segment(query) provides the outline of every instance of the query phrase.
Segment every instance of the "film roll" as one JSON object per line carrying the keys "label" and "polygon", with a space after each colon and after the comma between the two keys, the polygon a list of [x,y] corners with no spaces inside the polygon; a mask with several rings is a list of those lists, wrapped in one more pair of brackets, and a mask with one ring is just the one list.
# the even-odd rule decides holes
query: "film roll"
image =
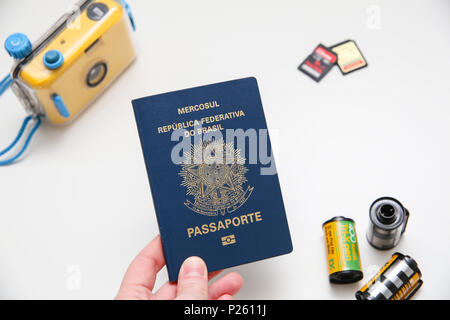
{"label": "film roll", "polygon": [[385,250],[393,248],[399,243],[401,236],[404,232],[409,218],[409,211],[396,199],[389,197],[383,197],[374,201],[370,207],[369,211],[370,223],[366,235],[367,239],[372,246],[378,249]]}

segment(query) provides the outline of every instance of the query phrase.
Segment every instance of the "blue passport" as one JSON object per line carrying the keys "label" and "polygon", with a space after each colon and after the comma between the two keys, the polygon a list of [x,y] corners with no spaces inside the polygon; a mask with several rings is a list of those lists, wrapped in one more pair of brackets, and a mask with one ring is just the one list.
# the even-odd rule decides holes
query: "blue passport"
{"label": "blue passport", "polygon": [[277,175],[258,86],[255,77],[236,80],[171,92],[137,99],[132,101],[159,227],[170,281],[176,281],[181,264],[188,256],[199,256],[205,261],[210,272],[292,252],[292,244],[279,182]]}

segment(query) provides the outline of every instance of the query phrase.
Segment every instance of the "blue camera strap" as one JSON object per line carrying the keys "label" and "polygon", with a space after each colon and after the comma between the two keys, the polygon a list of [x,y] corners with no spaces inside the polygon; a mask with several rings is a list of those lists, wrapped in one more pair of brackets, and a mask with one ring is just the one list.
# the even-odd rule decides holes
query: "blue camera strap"
{"label": "blue camera strap", "polygon": [[[5,149],[0,151],[0,157],[6,154],[14,148],[18,144],[27,128],[30,121],[34,119],[34,125],[26,137],[23,145],[19,151],[13,156],[5,160],[0,160],[0,166],[10,165],[11,164],[21,157],[28,147],[31,140],[33,136],[41,124],[41,118],[38,116],[32,116],[30,115],[25,118],[19,131],[16,137],[10,145]],[[0,95],[11,85],[12,79],[10,75],[6,76],[0,83]]]}
{"label": "blue camera strap", "polygon": [[0,83],[0,96],[8,89],[12,82],[12,77],[9,75],[8,74]]}

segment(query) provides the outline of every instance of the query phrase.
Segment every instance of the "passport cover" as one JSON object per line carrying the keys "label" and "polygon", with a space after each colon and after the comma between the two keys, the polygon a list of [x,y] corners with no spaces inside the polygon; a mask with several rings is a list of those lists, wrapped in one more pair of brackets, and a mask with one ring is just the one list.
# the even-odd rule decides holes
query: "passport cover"
{"label": "passport cover", "polygon": [[[272,174],[262,174],[264,169],[274,165],[269,137],[263,138],[267,128],[256,78],[246,78],[236,80],[141,98],[132,101],[146,166],[170,281],[176,281],[181,264],[188,256],[199,256],[205,261],[210,272],[292,252],[291,239],[276,169]],[[245,144],[239,143],[237,138],[227,138],[227,132],[246,132]],[[260,154],[265,151],[271,163]],[[267,145],[268,151],[260,146]],[[255,162],[255,149],[257,158]]]}

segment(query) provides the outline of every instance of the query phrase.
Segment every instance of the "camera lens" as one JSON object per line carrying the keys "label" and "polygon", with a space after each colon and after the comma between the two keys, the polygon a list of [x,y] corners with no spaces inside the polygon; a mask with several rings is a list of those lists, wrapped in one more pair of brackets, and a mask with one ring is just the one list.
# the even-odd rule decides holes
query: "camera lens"
{"label": "camera lens", "polygon": [[106,14],[109,10],[107,6],[103,3],[98,2],[100,3],[95,3],[91,5],[87,8],[87,15],[91,20],[98,21],[102,19]]}
{"label": "camera lens", "polygon": [[87,79],[86,81],[89,87],[94,87],[98,85],[103,81],[106,76],[107,72],[107,66],[104,62],[100,62],[96,64],[89,70],[89,71],[87,75]]}

